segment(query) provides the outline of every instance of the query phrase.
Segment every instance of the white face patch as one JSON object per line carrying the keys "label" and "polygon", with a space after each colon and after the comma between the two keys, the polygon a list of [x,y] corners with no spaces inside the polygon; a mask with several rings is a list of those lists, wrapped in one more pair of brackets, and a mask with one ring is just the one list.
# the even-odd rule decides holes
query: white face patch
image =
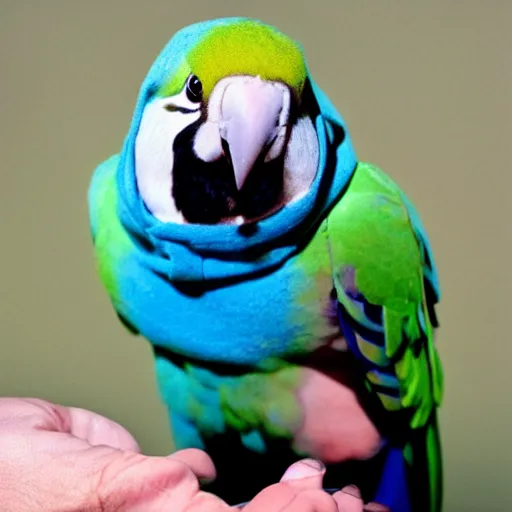
{"label": "white face patch", "polygon": [[309,117],[301,117],[296,123],[292,129],[290,139],[286,149],[284,175],[284,203],[290,203],[299,200],[308,192],[317,172],[319,157],[319,145],[316,131],[312,121]]}
{"label": "white face patch", "polygon": [[135,160],[137,185],[142,198],[146,206],[156,218],[163,222],[183,223],[183,217],[176,209],[172,195],[172,170],[174,161],[173,144],[176,136],[188,126],[200,118],[200,105],[187,99],[185,87],[179,94],[168,98],[158,99],[147,105],[143,113],[135,144]]}
{"label": "white face patch", "polygon": [[222,156],[223,152],[221,139],[219,131],[218,122],[206,121],[199,129],[195,136],[193,148],[197,157],[206,162],[211,162],[216,160]]}

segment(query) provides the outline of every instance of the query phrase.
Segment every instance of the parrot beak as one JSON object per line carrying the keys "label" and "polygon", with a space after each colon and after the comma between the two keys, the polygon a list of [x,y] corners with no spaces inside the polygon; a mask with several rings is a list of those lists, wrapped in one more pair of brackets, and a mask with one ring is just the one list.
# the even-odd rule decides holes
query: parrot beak
{"label": "parrot beak", "polygon": [[277,139],[285,139],[282,135],[288,121],[290,100],[288,90],[280,84],[264,81],[258,77],[240,77],[229,84],[226,88],[222,97],[220,108],[220,135],[224,142],[224,146],[227,144],[238,191],[242,188],[252,168],[260,156],[269,149]]}

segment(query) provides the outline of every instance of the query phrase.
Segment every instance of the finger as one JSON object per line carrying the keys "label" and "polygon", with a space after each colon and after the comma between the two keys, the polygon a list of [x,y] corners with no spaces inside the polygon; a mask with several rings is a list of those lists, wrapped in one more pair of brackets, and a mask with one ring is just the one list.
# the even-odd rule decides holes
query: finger
{"label": "finger", "polygon": [[306,489],[308,490],[299,491],[292,502],[282,510],[284,512],[339,512],[339,510],[336,502],[332,496],[320,489]]}
{"label": "finger", "polygon": [[289,485],[289,482],[282,482],[270,486],[261,491],[253,500],[240,510],[246,512],[338,512],[336,503],[330,495],[319,489],[310,489],[300,490]]}
{"label": "finger", "polygon": [[69,433],[88,442],[93,446],[104,445],[119,449],[139,453],[140,449],[136,440],[126,429],[117,423],[105,417],[93,412],[84,409],[72,407],[58,407],[64,411],[60,414],[67,414],[68,418],[68,425]]}
{"label": "finger", "polygon": [[243,512],[259,512],[263,511],[268,512],[277,512],[282,510],[293,501],[297,491],[285,483],[279,483],[268,486],[259,493],[243,508]]}
{"label": "finger", "polygon": [[363,501],[360,492],[357,487],[351,485],[351,486],[344,487],[341,491],[337,491],[333,496],[334,499],[338,507],[339,512],[363,512]]}
{"label": "finger", "polygon": [[281,479],[281,482],[285,482],[293,487],[303,489],[322,489],[322,484],[326,469],[323,463],[314,459],[304,459],[291,465],[286,471]]}
{"label": "finger", "polygon": [[182,462],[189,467],[198,479],[205,483],[214,480],[216,477],[216,470],[212,460],[204,451],[197,449],[186,449],[175,452],[166,458]]}

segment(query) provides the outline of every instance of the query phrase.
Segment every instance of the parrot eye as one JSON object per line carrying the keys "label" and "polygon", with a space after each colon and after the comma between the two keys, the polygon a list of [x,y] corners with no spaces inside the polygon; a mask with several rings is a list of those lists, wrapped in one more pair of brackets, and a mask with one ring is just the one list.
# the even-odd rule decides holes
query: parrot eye
{"label": "parrot eye", "polygon": [[187,80],[186,89],[187,98],[193,102],[200,102],[202,98],[202,84],[198,77],[192,74]]}

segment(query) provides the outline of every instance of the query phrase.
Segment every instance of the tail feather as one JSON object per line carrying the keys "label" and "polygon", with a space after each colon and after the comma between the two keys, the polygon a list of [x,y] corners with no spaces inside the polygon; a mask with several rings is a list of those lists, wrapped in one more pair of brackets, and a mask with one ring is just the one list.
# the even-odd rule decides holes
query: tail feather
{"label": "tail feather", "polygon": [[441,512],[443,497],[443,474],[440,438],[436,411],[433,412],[429,420],[423,428],[415,430],[409,446],[411,459],[408,465],[408,480],[410,484],[410,492],[412,507],[412,511],[427,512]]}
{"label": "tail feather", "polygon": [[442,470],[441,449],[436,414],[434,411],[425,427],[414,430],[408,444],[404,448],[389,446],[378,489],[373,500],[387,506],[394,512],[442,512]]}

